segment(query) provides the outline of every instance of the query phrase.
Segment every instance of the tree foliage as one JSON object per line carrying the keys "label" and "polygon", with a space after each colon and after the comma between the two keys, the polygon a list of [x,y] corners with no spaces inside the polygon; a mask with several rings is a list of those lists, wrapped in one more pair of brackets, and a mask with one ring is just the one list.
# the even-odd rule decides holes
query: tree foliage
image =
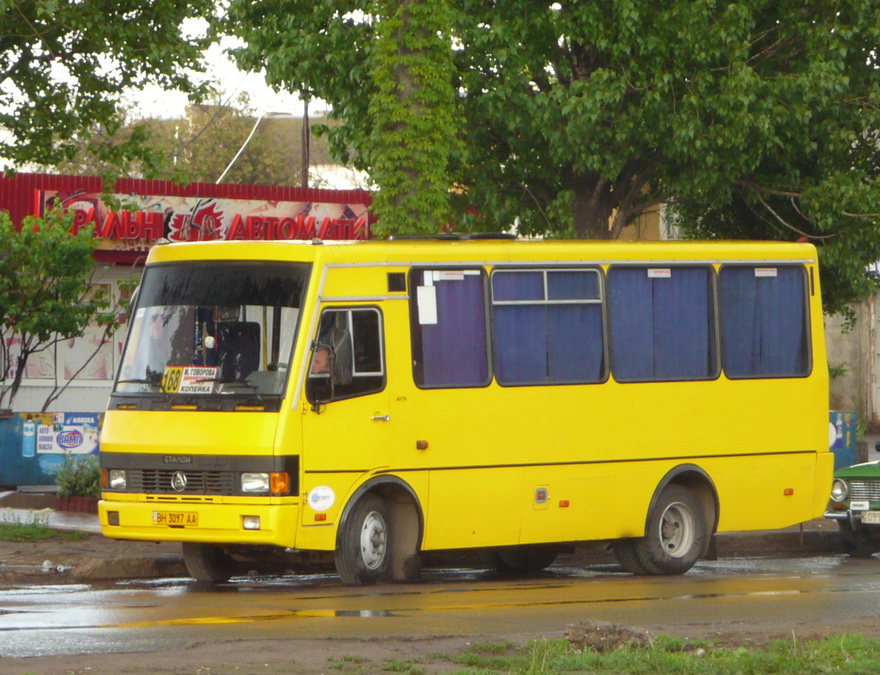
{"label": "tree foliage", "polygon": [[[149,174],[156,178],[185,183],[196,182],[214,183],[223,174],[223,183],[261,185],[300,185],[302,160],[303,120],[292,116],[258,115],[246,93],[224,101],[214,92],[208,96],[212,102],[188,106],[184,118],[146,118],[134,121],[130,110],[125,116],[126,121],[111,138],[97,125],[92,131],[93,143],[120,146],[130,134],[145,131],[149,133],[149,141],[155,163],[147,168],[137,161],[128,163],[129,175],[142,177]],[[89,151],[89,144],[82,144],[75,160],[58,163],[51,168],[65,174],[80,175],[106,175],[115,169],[113,163]],[[310,146],[311,187],[333,187],[331,180],[322,178],[322,172],[332,163],[327,138],[312,139]],[[235,160],[228,172],[224,173],[231,160]],[[339,122],[329,121],[331,127]]]}
{"label": "tree foliage", "polygon": [[322,0],[312,3],[298,3],[286,0],[252,3],[247,0],[231,0],[225,29],[245,39],[249,46],[236,52],[239,66],[248,69],[266,68],[268,83],[332,103],[335,117],[346,122],[340,126],[321,125],[316,130],[328,133],[338,161],[368,170],[379,190],[374,197],[374,209],[379,218],[379,229],[385,233],[435,231],[450,219],[448,164],[460,148],[449,27],[452,17],[446,0],[379,0],[373,3]]}
{"label": "tree foliage", "polygon": [[445,0],[385,0],[382,5],[384,19],[376,24],[376,37],[368,62],[372,87],[375,92],[368,103],[368,115],[372,125],[372,143],[364,149],[365,161],[370,167],[372,179],[381,187],[374,202],[379,232],[420,231],[435,231],[450,219],[448,162],[451,154],[459,150],[455,110],[455,96],[452,84],[452,61],[448,35],[443,36],[452,16]]}
{"label": "tree foliage", "polygon": [[[156,137],[165,137],[158,145],[166,155],[165,173],[182,177],[185,181],[215,182],[223,175],[223,183],[264,185],[295,185],[299,181],[301,158],[301,138],[298,125],[294,128],[283,123],[290,120],[258,118],[245,94],[237,98],[233,105],[224,105],[219,101],[209,105],[190,106],[184,119],[168,124],[160,120],[150,122]],[[169,130],[174,134],[170,139],[167,135]],[[234,159],[232,166],[225,172]]]}
{"label": "tree foliage", "polygon": [[[300,120],[259,118],[251,107],[248,96],[243,93],[232,102],[220,101],[188,106],[184,118],[148,118],[132,121],[132,115],[126,114],[126,121],[111,138],[99,127],[92,128],[92,143],[117,146],[133,133],[147,132],[154,162],[149,168],[138,162],[129,163],[129,175],[146,176],[181,182],[215,182],[222,174],[224,183],[264,185],[295,185],[299,178],[301,146]],[[65,174],[82,175],[105,175],[114,169],[114,163],[89,151],[89,144],[83,143],[75,160],[56,164],[53,168]],[[228,173],[223,174],[232,159],[236,159]]]}
{"label": "tree foliage", "polygon": [[[775,239],[808,238],[821,246],[830,310],[871,288],[863,268],[880,256],[876,131],[880,128],[880,84],[877,49],[880,39],[880,5],[873,0],[751,1],[724,3],[713,0],[636,0],[484,3],[473,0],[448,0],[448,26],[440,31],[454,64],[455,109],[446,116],[457,128],[443,130],[447,143],[446,185],[452,190],[456,224],[473,229],[506,229],[516,221],[520,232],[615,239],[625,225],[646,210],[667,203],[689,233],[701,236],[751,236]],[[380,158],[423,154],[423,145],[386,134],[376,101],[387,96],[381,75],[405,62],[400,52],[386,48],[387,34],[399,35],[401,14],[413,3],[372,0],[271,0],[257,4],[232,0],[228,28],[247,42],[237,57],[245,67],[265,66],[271,84],[325,98],[344,125],[331,133],[335,148],[371,173]],[[387,102],[391,119],[407,110],[400,96]],[[380,191],[395,183],[374,172]],[[401,221],[395,227],[416,229],[416,223]]]}
{"label": "tree foliage", "polygon": [[0,407],[11,407],[20,386],[29,357],[63,340],[82,336],[88,326],[97,324],[112,333],[118,325],[117,309],[112,306],[106,287],[91,283],[97,265],[92,255],[98,243],[88,227],[70,235],[73,213],[51,212],[45,219],[26,217],[20,230],[16,229],[6,212],[0,212]]}
{"label": "tree foliage", "polygon": [[[0,124],[9,134],[0,138],[0,159],[17,166],[28,161],[48,166],[76,157],[82,139],[96,140],[91,133],[96,124],[104,127],[107,136],[114,136],[119,126],[118,104],[125,91],[152,83],[164,88],[198,93],[200,87],[191,81],[192,72],[201,71],[206,38],[188,34],[197,19],[209,20],[215,8],[214,0],[79,0],[0,0],[0,17],[3,39],[0,43]],[[150,165],[150,149],[142,129],[127,136],[123,144],[94,143],[92,150],[118,164],[135,155]]]}

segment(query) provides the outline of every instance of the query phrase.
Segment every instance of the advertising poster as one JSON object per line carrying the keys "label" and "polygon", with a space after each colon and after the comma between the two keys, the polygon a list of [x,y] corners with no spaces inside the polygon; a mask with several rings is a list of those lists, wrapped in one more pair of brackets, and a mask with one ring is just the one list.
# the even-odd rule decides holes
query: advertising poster
{"label": "advertising poster", "polygon": [[90,224],[95,227],[95,236],[101,239],[99,249],[104,250],[147,251],[156,240],[163,237],[173,242],[227,240],[309,240],[316,237],[324,239],[369,239],[369,213],[367,205],[354,203],[291,202],[256,199],[242,199],[151,195],[113,195],[123,207],[115,211],[106,205],[100,193],[43,190],[38,192],[39,213],[44,213],[47,209],[60,207],[74,212],[74,232]]}
{"label": "advertising poster", "polygon": [[20,413],[23,419],[21,457],[37,462],[42,472],[48,475],[61,464],[65,455],[72,454],[83,455],[99,453],[99,435],[103,414],[95,413]]}

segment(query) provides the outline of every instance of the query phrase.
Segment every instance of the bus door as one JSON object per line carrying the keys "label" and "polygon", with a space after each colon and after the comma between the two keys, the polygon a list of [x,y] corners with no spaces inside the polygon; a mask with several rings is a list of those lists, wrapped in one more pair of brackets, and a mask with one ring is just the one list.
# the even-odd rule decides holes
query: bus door
{"label": "bus door", "polygon": [[388,465],[390,428],[389,402],[386,386],[383,321],[381,309],[375,306],[341,307],[335,306],[322,309],[317,330],[312,339],[305,390],[306,398],[303,427],[303,525],[315,524],[317,513],[326,513],[326,522],[334,522],[341,512],[342,501],[354,481],[366,471]]}

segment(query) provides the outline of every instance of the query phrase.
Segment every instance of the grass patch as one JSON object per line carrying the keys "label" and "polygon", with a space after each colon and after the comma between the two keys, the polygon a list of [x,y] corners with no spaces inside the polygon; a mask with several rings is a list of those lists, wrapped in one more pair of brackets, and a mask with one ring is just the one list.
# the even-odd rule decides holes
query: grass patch
{"label": "grass patch", "polygon": [[713,675],[818,674],[831,673],[854,675],[880,672],[880,641],[855,634],[834,636],[821,640],[800,641],[795,638],[771,643],[764,647],[730,647],[703,641],[698,645],[663,636],[654,639],[646,647],[629,645],[603,652],[591,648],[581,651],[572,648],[567,640],[535,641],[514,650],[507,643],[500,643],[504,647],[493,650],[482,645],[477,650],[473,644],[451,658],[452,662],[466,667],[459,673],[484,675],[503,673],[532,675],[538,673],[565,673],[646,675],[650,674]]}
{"label": "grass patch", "polygon": [[4,520],[0,521],[0,541],[25,542],[29,541],[52,540],[72,541],[81,540],[85,535],[81,532],[63,532],[51,529],[48,525],[48,513],[39,511],[32,514],[30,522],[11,517],[7,512]]}
{"label": "grass patch", "polygon": [[364,669],[370,660],[360,656],[348,655],[344,655],[338,658],[334,657],[328,658],[329,667],[334,670],[357,674],[366,672]]}
{"label": "grass patch", "polygon": [[389,659],[384,661],[382,667],[382,671],[389,672],[405,673],[407,675],[423,675],[425,672],[423,668],[418,665],[418,661],[414,659],[401,660],[397,659]]}

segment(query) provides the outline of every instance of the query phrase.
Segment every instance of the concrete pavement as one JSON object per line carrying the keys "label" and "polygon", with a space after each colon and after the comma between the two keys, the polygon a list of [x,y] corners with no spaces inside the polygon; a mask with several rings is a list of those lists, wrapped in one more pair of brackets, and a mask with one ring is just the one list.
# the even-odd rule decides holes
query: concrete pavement
{"label": "concrete pavement", "polygon": [[[719,558],[777,555],[811,555],[841,552],[837,523],[820,518],[805,523],[780,530],[762,530],[719,534],[716,538],[717,554]],[[92,534],[101,534],[98,515],[57,511],[50,509],[37,510],[6,508],[0,508],[0,522],[44,523],[50,528],[61,531],[79,531]]]}
{"label": "concrete pavement", "polygon": [[36,522],[47,526],[54,530],[71,532],[80,531],[86,533],[101,534],[98,516],[94,514],[67,512],[48,509],[36,510],[26,509],[0,508],[0,522],[7,523],[19,523],[28,524]]}

